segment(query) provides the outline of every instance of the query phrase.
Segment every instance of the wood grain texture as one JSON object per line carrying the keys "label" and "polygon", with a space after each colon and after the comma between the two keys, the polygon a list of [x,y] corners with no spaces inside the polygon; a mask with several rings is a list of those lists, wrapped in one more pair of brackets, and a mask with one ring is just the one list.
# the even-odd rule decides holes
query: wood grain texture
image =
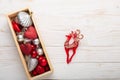
{"label": "wood grain texture", "polygon": [[[19,57],[18,52],[11,34],[7,20],[5,16],[7,13],[18,10],[25,7],[30,7],[34,13],[33,14],[35,17],[36,22],[46,47],[49,56],[51,61],[54,68],[54,72],[52,75],[41,78],[44,79],[69,79],[90,80],[120,80],[120,0],[0,0],[0,22],[1,20],[0,27],[0,37],[1,35],[0,42],[0,80],[27,80],[22,64]],[[67,65],[65,62],[66,57],[63,45],[65,40],[65,34],[69,33],[70,30],[77,29],[77,28],[81,30],[81,33],[85,36],[83,40],[81,40],[81,44],[78,49],[76,54],[71,63],[71,64]]]}

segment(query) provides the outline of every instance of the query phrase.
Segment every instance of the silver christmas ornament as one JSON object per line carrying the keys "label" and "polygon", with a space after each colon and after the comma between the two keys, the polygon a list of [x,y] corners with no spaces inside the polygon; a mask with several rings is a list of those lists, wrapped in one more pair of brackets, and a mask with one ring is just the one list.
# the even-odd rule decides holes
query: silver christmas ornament
{"label": "silver christmas ornament", "polygon": [[32,21],[30,15],[26,12],[19,12],[17,16],[18,18],[19,24],[20,24],[24,27],[28,27],[32,25]]}
{"label": "silver christmas ornament", "polygon": [[24,38],[23,33],[18,33],[17,36],[18,42],[20,42],[24,41]]}
{"label": "silver christmas ornament", "polygon": [[35,69],[38,63],[38,60],[35,58],[30,58],[28,62],[28,69],[30,72]]}
{"label": "silver christmas ornament", "polygon": [[40,39],[34,39],[33,41],[34,45],[38,45],[40,43],[39,40]]}
{"label": "silver christmas ornament", "polygon": [[32,41],[33,40],[25,38],[24,40],[24,44]]}
{"label": "silver christmas ornament", "polygon": [[37,52],[39,56],[43,55],[43,51],[42,48],[37,48]]}

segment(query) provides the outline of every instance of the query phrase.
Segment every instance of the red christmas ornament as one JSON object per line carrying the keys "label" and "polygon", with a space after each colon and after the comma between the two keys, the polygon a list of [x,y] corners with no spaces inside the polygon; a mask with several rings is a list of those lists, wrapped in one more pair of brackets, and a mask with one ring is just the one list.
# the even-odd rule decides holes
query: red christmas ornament
{"label": "red christmas ornament", "polygon": [[27,44],[20,44],[20,48],[23,53],[23,54],[28,55],[31,53],[32,49],[32,45],[29,43],[25,43]]}
{"label": "red christmas ornament", "polygon": [[50,70],[49,66],[45,66],[45,71],[49,71]]}
{"label": "red christmas ornament", "polygon": [[32,75],[36,76],[37,74],[36,70],[33,70],[32,73]]}
{"label": "red christmas ornament", "polygon": [[41,74],[45,72],[45,70],[42,66],[38,65],[36,68],[36,70],[37,74]]}
{"label": "red christmas ornament", "polygon": [[46,66],[47,65],[47,61],[46,58],[43,58],[40,63],[41,63],[41,66]]}
{"label": "red christmas ornament", "polygon": [[36,49],[35,45],[32,45],[32,50],[35,50]]}
{"label": "red christmas ornament", "polygon": [[34,58],[36,58],[38,54],[37,51],[32,51],[31,57]]}
{"label": "red christmas ornament", "polygon": [[[68,35],[66,35],[67,39],[64,44],[65,51],[66,51],[67,58],[66,61],[68,65],[71,61],[76,52],[76,50],[79,44],[80,39],[82,39],[84,37],[81,33],[80,35],[80,30],[77,30],[73,32],[72,30],[71,33]],[[69,58],[69,51],[72,50],[73,52],[72,56]],[[69,44],[69,42],[73,37],[73,41],[74,40],[72,44]]]}
{"label": "red christmas ornament", "polygon": [[24,37],[27,38],[32,39],[36,39],[37,37],[37,33],[34,27],[32,26],[30,26],[26,31],[24,34]]}
{"label": "red christmas ornament", "polygon": [[44,56],[40,56],[38,59],[38,63],[42,66],[46,66],[47,65],[47,61],[45,57]]}
{"label": "red christmas ornament", "polygon": [[13,28],[16,32],[20,32],[21,31],[18,25],[15,21],[12,21],[12,24]]}
{"label": "red christmas ornament", "polygon": [[44,57],[45,56],[43,56],[39,56],[38,61],[40,65],[41,61]]}

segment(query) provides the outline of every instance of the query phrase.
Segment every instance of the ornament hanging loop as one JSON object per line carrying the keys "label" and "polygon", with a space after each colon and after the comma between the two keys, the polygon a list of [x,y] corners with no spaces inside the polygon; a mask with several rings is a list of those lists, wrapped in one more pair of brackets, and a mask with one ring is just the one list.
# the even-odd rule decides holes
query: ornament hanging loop
{"label": "ornament hanging loop", "polygon": [[32,17],[33,13],[34,12],[30,12],[30,16]]}

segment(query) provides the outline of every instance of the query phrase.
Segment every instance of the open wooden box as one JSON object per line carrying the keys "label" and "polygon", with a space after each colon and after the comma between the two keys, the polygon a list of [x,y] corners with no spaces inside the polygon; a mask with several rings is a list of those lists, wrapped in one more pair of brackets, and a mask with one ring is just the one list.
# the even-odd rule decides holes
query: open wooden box
{"label": "open wooden box", "polygon": [[[37,27],[35,23],[35,21],[33,17],[32,13],[29,8],[27,8],[14,12],[10,13],[7,15],[9,26],[11,31],[16,45],[21,59],[23,65],[26,73],[28,77],[29,80],[32,80],[37,79],[45,75],[49,74],[53,72],[53,69],[47,54],[44,44],[40,35]],[[19,43],[18,43],[15,31],[13,30],[12,23],[11,22],[13,18],[15,18],[18,13],[19,12],[22,11],[29,13],[31,16],[31,17],[34,27],[36,30],[38,37],[39,40],[43,50],[44,54],[44,55],[46,58],[50,69],[48,69],[50,70],[42,74],[34,76],[31,76],[30,72],[28,70],[27,64],[25,60],[25,58],[19,46]]]}

